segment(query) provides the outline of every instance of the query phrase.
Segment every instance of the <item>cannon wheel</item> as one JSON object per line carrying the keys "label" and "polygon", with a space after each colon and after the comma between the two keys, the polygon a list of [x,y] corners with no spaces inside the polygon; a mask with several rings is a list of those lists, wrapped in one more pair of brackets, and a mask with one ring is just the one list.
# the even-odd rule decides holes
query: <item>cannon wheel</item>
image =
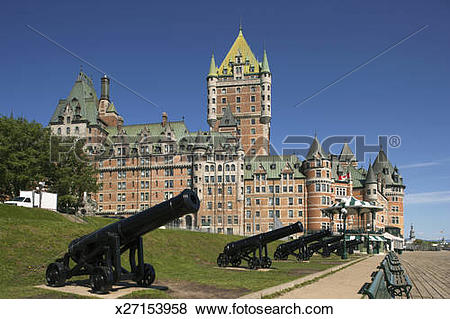
{"label": "cannon wheel", "polygon": [[282,260],[282,256],[280,252],[278,251],[277,250],[274,254],[274,259],[277,260]]}
{"label": "cannon wheel", "polygon": [[270,268],[272,264],[272,262],[270,258],[268,257],[262,257],[262,268]]}
{"label": "cannon wheel", "polygon": [[112,289],[113,277],[113,273],[110,267],[100,266],[95,268],[94,268],[93,272],[90,276],[90,282],[92,290],[96,293],[107,293]]}
{"label": "cannon wheel", "polygon": [[139,280],[138,283],[140,286],[145,287],[150,287],[155,280],[156,276],[156,274],[153,266],[149,264],[145,264],[144,267],[144,275],[143,279]]}
{"label": "cannon wheel", "polygon": [[241,258],[237,257],[238,258],[233,258],[231,262],[231,264],[233,267],[237,267],[240,266],[241,262]]}
{"label": "cannon wheel", "polygon": [[217,263],[219,267],[226,267],[228,264],[229,263],[228,258],[224,253],[220,253],[217,259]]}
{"label": "cannon wheel", "polygon": [[65,285],[65,282],[67,274],[66,270],[63,263],[61,262],[55,262],[48,265],[46,272],[46,282],[48,286],[53,287],[61,287]]}
{"label": "cannon wheel", "polygon": [[251,257],[248,261],[248,268],[253,269],[257,269],[259,265],[259,261],[258,258],[254,257]]}

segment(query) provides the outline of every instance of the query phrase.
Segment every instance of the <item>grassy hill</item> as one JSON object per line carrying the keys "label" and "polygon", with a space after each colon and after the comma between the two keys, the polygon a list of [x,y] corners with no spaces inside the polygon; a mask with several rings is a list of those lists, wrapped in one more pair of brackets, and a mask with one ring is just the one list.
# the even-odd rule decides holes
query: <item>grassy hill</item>
{"label": "grassy hill", "polygon": [[[176,230],[164,230],[158,229],[144,236],[145,261],[154,265],[157,277],[155,285],[170,287],[166,291],[153,289],[135,293],[127,297],[152,298],[231,298],[296,279],[301,276],[333,266],[341,262],[337,257],[325,258],[315,257],[308,263],[286,262],[274,262],[274,270],[266,272],[225,270],[216,267],[216,258],[226,243],[238,239],[238,236],[233,236]],[[37,209],[9,206],[0,204],[0,298],[75,298],[76,296],[33,287],[44,283],[44,276],[47,265],[66,252],[68,243],[75,238],[95,230],[111,222],[110,219],[90,217],[85,219],[87,223],[74,223],[58,213]],[[277,242],[268,247],[270,252],[274,252]],[[123,256],[123,262],[127,266],[127,256]]]}

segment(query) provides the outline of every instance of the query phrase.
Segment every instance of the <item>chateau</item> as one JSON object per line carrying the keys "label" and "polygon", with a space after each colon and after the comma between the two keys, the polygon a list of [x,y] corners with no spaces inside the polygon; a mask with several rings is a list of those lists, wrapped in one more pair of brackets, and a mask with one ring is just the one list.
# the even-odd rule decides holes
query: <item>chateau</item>
{"label": "chateau", "polygon": [[262,61],[257,61],[240,28],[238,36],[220,65],[216,66],[215,56],[211,56],[209,71],[206,77],[206,117],[210,131],[190,131],[183,121],[171,121],[165,112],[160,120],[152,123],[125,125],[110,96],[108,77],[101,78],[101,95],[98,99],[92,80],[81,71],[68,97],[60,100],[49,124],[53,134],[63,136],[75,136],[85,138],[90,154],[101,154],[97,159],[99,192],[91,195],[98,205],[98,214],[132,214],[172,197],[186,188],[195,189],[201,201],[201,207],[197,215],[188,215],[175,222],[173,226],[227,234],[251,235],[270,230],[280,223],[286,225],[301,220],[307,233],[327,228],[337,231],[343,228],[342,220],[337,217],[332,221],[320,211],[347,196],[376,203],[384,210],[373,215],[362,213],[357,216],[349,215],[346,228],[382,230],[394,227],[403,235],[403,203],[405,186],[397,168],[392,166],[383,149],[367,169],[359,167],[354,154],[346,143],[339,154],[326,154],[316,136],[306,157],[301,159],[295,155],[281,156],[270,153],[270,130],[272,103],[272,74],[269,67],[268,56],[264,49]]}

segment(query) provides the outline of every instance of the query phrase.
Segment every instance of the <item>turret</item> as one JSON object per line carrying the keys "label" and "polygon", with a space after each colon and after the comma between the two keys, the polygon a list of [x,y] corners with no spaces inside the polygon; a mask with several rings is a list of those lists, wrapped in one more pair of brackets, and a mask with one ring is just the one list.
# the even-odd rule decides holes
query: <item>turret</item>
{"label": "turret", "polygon": [[207,111],[207,119],[208,123],[211,128],[215,126],[217,119],[216,110],[217,112],[217,70],[214,58],[214,54],[212,54],[211,59],[210,65],[209,72],[207,76],[208,100]]}
{"label": "turret", "polygon": [[376,201],[377,199],[377,179],[372,165],[370,163],[369,165],[368,171],[367,173],[365,183],[365,190],[364,199],[368,201]]}
{"label": "turret", "polygon": [[261,116],[260,121],[265,124],[270,123],[271,119],[271,98],[272,100],[271,91],[271,74],[268,61],[267,56],[266,50],[264,50],[263,59],[261,66]]}

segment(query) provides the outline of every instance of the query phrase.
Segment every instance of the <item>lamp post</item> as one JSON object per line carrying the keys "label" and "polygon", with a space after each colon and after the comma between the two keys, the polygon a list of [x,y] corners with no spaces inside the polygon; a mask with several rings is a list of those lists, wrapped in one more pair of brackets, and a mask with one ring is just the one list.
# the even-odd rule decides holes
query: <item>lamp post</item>
{"label": "lamp post", "polygon": [[347,213],[347,209],[343,208],[342,207],[341,212],[343,219],[344,223],[343,234],[343,252],[341,258],[345,260],[345,259],[349,258],[347,257],[346,242],[346,237],[345,239],[346,233],[346,223]]}

